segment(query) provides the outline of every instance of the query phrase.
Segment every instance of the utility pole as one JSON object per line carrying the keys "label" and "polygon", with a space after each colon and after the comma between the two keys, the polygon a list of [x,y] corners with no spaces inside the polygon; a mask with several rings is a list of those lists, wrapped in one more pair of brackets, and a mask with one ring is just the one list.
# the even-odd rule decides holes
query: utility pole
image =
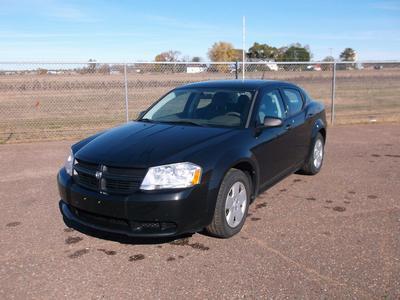
{"label": "utility pole", "polygon": [[332,58],[333,48],[329,47],[331,48],[328,48],[329,50],[330,55]]}
{"label": "utility pole", "polygon": [[243,22],[242,27],[243,31],[242,42],[243,42],[242,47],[242,80],[246,79],[245,78],[245,40],[246,36],[245,29],[245,16],[243,16]]}

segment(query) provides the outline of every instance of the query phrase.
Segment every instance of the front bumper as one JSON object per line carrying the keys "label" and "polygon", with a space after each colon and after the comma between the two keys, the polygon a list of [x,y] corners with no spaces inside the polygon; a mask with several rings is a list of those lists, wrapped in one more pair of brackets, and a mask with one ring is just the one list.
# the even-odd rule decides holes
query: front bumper
{"label": "front bumper", "polygon": [[59,205],[65,222],[69,226],[90,229],[106,233],[137,237],[164,237],[199,231],[211,222],[208,197],[214,197],[208,191],[206,184],[199,185],[188,189],[149,192],[139,191],[130,195],[108,195],[86,189],[76,184],[63,168],[58,175],[58,186],[61,198]]}

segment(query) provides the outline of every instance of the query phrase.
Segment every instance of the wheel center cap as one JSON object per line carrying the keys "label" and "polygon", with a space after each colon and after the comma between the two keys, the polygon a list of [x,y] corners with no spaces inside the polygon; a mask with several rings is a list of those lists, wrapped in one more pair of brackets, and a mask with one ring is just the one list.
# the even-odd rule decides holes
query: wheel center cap
{"label": "wheel center cap", "polygon": [[238,200],[239,199],[235,198],[234,203],[234,209],[237,210],[238,208]]}

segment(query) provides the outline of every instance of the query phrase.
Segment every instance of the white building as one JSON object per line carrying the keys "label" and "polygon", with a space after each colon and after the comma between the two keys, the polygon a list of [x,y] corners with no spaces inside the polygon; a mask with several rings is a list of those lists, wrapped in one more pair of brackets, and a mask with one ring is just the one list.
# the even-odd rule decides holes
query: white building
{"label": "white building", "polygon": [[204,67],[200,67],[197,66],[193,67],[187,67],[187,68],[186,72],[190,74],[205,72],[206,70],[206,68]]}

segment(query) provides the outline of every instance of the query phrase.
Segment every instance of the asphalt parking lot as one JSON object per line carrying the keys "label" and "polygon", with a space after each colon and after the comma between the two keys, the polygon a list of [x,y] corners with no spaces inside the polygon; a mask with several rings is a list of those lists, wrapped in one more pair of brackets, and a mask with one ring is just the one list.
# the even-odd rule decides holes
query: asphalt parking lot
{"label": "asphalt parking lot", "polygon": [[292,175],[261,195],[252,206],[245,226],[240,234],[228,240],[221,240],[198,234],[179,240],[150,244],[136,242],[126,243],[100,239],[66,228],[59,213],[56,174],[66,157],[71,141],[0,145],[0,164],[2,168],[0,179],[0,299],[50,298],[54,299],[105,298],[266,298],[400,298],[400,125],[381,124],[329,128],[325,164],[320,174],[315,177]]}

